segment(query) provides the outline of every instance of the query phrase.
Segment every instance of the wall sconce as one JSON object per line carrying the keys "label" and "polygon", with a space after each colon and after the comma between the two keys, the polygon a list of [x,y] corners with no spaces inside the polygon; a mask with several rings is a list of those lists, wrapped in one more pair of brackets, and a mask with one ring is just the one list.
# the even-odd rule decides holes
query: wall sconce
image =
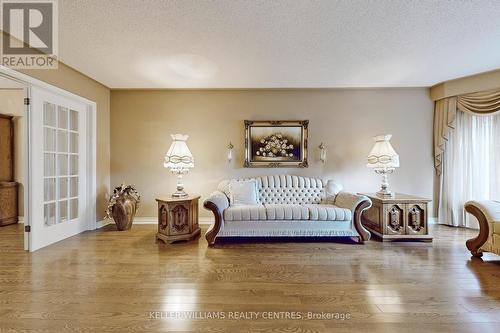
{"label": "wall sconce", "polygon": [[227,147],[227,158],[228,162],[231,162],[233,158],[233,156],[232,152],[234,148],[234,145],[230,142],[228,146]]}
{"label": "wall sconce", "polygon": [[326,146],[325,146],[322,141],[318,148],[320,149],[320,160],[324,165],[326,162],[327,154],[326,150]]}

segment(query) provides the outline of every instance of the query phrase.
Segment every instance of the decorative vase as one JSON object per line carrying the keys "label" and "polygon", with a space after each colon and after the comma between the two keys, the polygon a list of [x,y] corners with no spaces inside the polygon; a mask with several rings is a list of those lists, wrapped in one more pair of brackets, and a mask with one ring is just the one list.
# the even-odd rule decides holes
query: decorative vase
{"label": "decorative vase", "polygon": [[128,230],[131,228],[134,218],[140,203],[140,196],[134,185],[128,185],[122,184],[115,188],[112,195],[109,200],[106,211],[106,218],[113,218],[119,231]]}
{"label": "decorative vase", "polygon": [[130,230],[136,213],[138,201],[135,197],[125,192],[123,195],[116,199],[116,203],[112,206],[112,216],[114,220],[119,231]]}

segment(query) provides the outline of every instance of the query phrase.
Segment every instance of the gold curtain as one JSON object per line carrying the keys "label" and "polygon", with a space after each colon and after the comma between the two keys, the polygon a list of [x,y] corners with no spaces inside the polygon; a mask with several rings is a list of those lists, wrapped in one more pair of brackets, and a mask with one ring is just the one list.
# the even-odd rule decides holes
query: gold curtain
{"label": "gold curtain", "polygon": [[435,105],[434,120],[434,162],[436,171],[438,175],[441,175],[442,169],[442,161],[448,139],[451,132],[455,126],[455,122],[457,106],[457,97],[451,97],[436,101]]}
{"label": "gold curtain", "polygon": [[435,105],[434,120],[434,162],[437,175],[440,176],[442,172],[442,161],[448,139],[451,132],[454,128],[456,115],[457,110],[474,114],[488,116],[493,114],[500,113],[500,89],[493,90],[462,95],[447,98],[436,101]]}
{"label": "gold curtain", "polygon": [[494,90],[492,91],[481,92],[465,95],[457,96],[457,108],[461,111],[466,112],[473,113],[477,115],[490,115],[495,113],[500,112],[500,90]]}

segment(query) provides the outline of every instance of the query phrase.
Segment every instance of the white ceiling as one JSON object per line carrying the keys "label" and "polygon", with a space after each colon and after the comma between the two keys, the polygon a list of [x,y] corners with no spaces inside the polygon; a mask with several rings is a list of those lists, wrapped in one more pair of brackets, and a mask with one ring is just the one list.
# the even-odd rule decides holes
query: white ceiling
{"label": "white ceiling", "polygon": [[59,0],[59,38],[60,59],[69,65],[112,88],[237,88],[330,87],[386,87],[429,86],[446,80],[500,68],[500,0],[468,0],[458,1],[436,0],[340,0],[216,0],[212,1],[192,0],[167,1],[153,0]]}

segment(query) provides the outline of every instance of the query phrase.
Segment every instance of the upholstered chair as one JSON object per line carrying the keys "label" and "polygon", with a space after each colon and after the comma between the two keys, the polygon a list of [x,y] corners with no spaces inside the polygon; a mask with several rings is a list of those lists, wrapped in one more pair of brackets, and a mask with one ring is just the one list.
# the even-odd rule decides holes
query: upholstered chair
{"label": "upholstered chair", "polygon": [[479,232],[478,236],[467,241],[466,245],[474,257],[482,257],[483,253],[481,252],[491,252],[500,255],[500,201],[470,201],[465,204],[465,210],[469,213],[476,217],[479,222]]}

